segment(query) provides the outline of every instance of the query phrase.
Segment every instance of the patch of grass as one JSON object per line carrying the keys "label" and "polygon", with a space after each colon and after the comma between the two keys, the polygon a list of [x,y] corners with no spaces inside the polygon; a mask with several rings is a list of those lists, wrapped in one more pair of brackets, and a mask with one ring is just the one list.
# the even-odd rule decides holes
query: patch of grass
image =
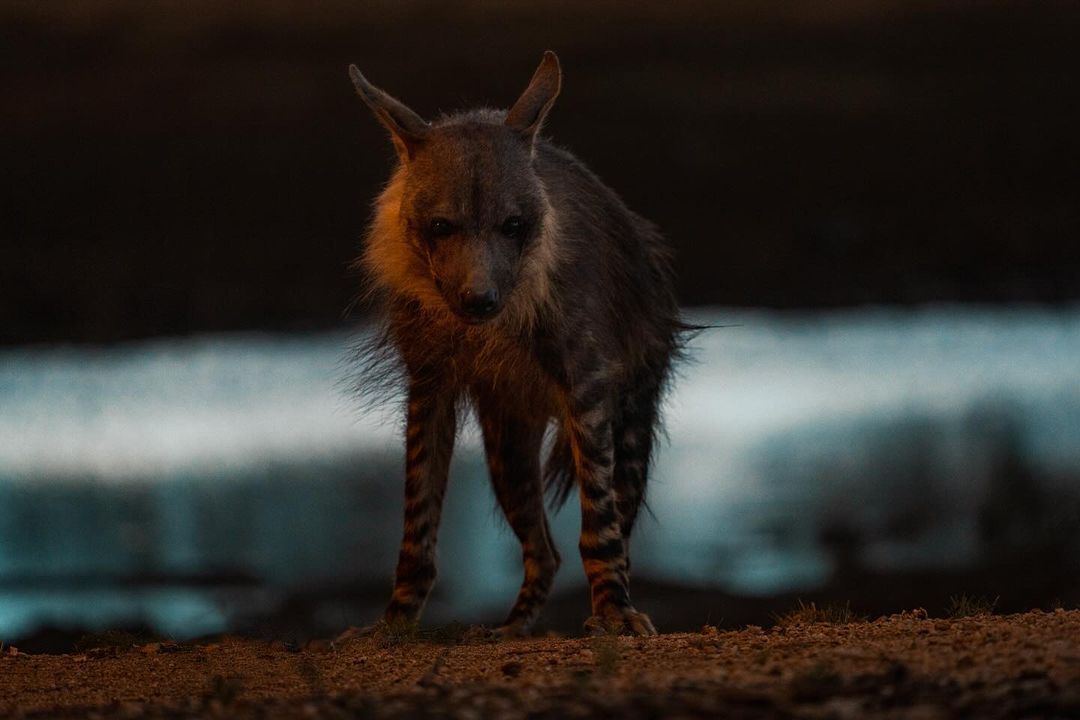
{"label": "patch of grass", "polygon": [[864,621],[865,617],[853,612],[848,601],[842,604],[836,603],[830,603],[819,608],[814,602],[806,603],[799,599],[797,607],[785,613],[773,616],[778,626],[789,627],[808,624],[845,624]]}
{"label": "patch of grass", "polygon": [[590,642],[595,661],[598,675],[609,676],[616,672],[622,660],[622,655],[620,641],[617,636],[608,634],[593,637]]}
{"label": "patch of grass", "polygon": [[992,600],[985,596],[970,596],[966,594],[950,596],[946,610],[947,616],[954,619],[989,615],[993,613],[1000,597],[996,597]]}
{"label": "patch of grass", "polygon": [[446,645],[477,642],[483,640],[494,642],[495,634],[482,628],[475,628],[456,622],[433,628],[421,628],[417,621],[400,620],[391,622],[380,621],[372,629],[371,636],[374,641],[384,647],[392,647],[404,644],[422,642]]}

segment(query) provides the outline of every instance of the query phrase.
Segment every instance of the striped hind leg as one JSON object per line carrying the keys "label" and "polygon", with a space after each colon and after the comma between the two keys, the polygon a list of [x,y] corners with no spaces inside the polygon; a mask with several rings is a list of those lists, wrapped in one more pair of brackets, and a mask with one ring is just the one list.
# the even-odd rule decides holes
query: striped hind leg
{"label": "striped hind leg", "polygon": [[601,372],[581,373],[583,377],[571,388],[569,413],[566,430],[570,441],[581,502],[582,528],[579,546],[584,567],[590,586],[593,615],[586,624],[587,629],[596,632],[630,632],[640,635],[655,635],[656,631],[648,616],[634,608],[630,602],[627,546],[617,493],[614,485],[613,394],[607,377]]}
{"label": "striped hind leg", "polygon": [[437,573],[435,559],[437,535],[456,429],[455,399],[446,393],[415,382],[410,385],[407,418],[406,441],[406,467],[403,539],[401,543],[392,598],[383,619],[389,623],[418,620]]}
{"label": "striped hind leg", "polygon": [[[658,412],[659,388],[654,384],[642,383],[621,399],[619,421],[614,425],[615,463],[613,480],[624,541],[628,543],[640,508],[644,500],[653,445]],[[631,566],[627,549],[627,567]]]}
{"label": "striped hind leg", "polygon": [[498,502],[509,524],[523,547],[524,578],[515,602],[506,620],[497,631],[502,636],[523,635],[531,628],[548,596],[560,559],[551,540],[543,499],[540,464],[540,454],[544,428],[542,424],[525,421],[503,411],[490,400],[479,399],[477,404],[491,479]]}

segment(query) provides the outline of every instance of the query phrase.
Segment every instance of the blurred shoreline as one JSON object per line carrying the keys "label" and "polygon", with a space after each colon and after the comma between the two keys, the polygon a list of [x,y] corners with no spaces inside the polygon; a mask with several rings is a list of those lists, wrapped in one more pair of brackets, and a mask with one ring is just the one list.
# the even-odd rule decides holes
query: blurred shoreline
{"label": "blurred shoreline", "polygon": [[[690,312],[693,322],[728,326],[700,336],[666,407],[667,434],[650,483],[651,514],[634,539],[635,597],[671,630],[712,624],[763,624],[798,600],[850,604],[860,614],[881,614],[911,607],[942,608],[954,594],[998,597],[1002,611],[1080,601],[1080,391],[1074,359],[1080,356],[1080,307],[1054,310],[1020,307],[974,310],[956,305],[923,310],[872,309],[796,313],[724,308]],[[227,631],[318,636],[372,619],[385,600],[401,523],[401,440],[395,417],[366,415],[347,385],[349,335],[331,333],[292,335],[212,335],[90,348],[29,348],[0,350],[0,637],[26,637],[49,625],[62,637],[89,629],[139,624],[180,637]],[[441,542],[442,572],[427,618],[432,622],[497,622],[520,580],[520,552],[494,511],[474,429],[466,427],[456,453]],[[553,519],[553,533],[566,558],[545,627],[574,632],[585,604],[580,571],[573,557],[579,519],[573,502]]]}

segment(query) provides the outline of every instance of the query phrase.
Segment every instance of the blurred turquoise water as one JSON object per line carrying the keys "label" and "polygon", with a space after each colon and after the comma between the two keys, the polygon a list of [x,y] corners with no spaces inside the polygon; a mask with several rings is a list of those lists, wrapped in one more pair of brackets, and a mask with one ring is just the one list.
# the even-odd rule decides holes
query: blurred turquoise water
{"label": "blurred turquoise water", "polygon": [[[181,579],[209,575],[250,577],[240,604],[272,603],[272,591],[354,580],[388,588],[400,530],[401,432],[392,407],[369,413],[350,389],[349,348],[355,337],[335,333],[299,336],[228,335],[152,341],[107,347],[28,347],[0,351],[0,638],[22,634],[43,623],[107,627],[142,619],[177,637],[224,630],[237,615],[237,602],[218,589],[193,587]],[[701,334],[666,406],[668,440],[658,456],[649,497],[653,517],[645,517],[633,544],[636,576],[762,595],[821,584],[833,570],[834,559],[821,536],[838,528],[859,538],[860,561],[879,568],[964,567],[1009,543],[1026,542],[1024,525],[987,521],[1000,505],[1024,512],[1023,497],[1071,498],[1080,491],[1080,310],[935,308],[913,311],[875,309],[793,314],[718,309],[691,313],[693,322],[726,326]],[[468,427],[456,452],[440,550],[440,578],[431,617],[492,620],[508,607],[520,578],[519,552],[493,507],[474,428]],[[553,525],[564,559],[557,590],[582,583],[575,557],[577,512],[572,501]],[[181,580],[147,585],[126,580],[148,577]]]}

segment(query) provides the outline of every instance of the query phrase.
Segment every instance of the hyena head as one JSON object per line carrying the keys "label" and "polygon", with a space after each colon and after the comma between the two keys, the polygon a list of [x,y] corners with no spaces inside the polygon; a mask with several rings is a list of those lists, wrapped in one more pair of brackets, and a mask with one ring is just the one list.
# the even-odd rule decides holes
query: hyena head
{"label": "hyena head", "polygon": [[391,291],[413,296],[425,305],[445,308],[467,324],[480,324],[499,316],[504,308],[538,301],[527,295],[545,292],[543,273],[545,233],[550,231],[553,220],[543,186],[533,166],[535,138],[560,89],[560,69],[555,53],[547,52],[525,91],[508,112],[485,110],[457,114],[430,124],[398,100],[368,82],[355,66],[350,66],[350,76],[360,96],[389,131],[401,164],[380,200],[364,260],[375,279]]}

